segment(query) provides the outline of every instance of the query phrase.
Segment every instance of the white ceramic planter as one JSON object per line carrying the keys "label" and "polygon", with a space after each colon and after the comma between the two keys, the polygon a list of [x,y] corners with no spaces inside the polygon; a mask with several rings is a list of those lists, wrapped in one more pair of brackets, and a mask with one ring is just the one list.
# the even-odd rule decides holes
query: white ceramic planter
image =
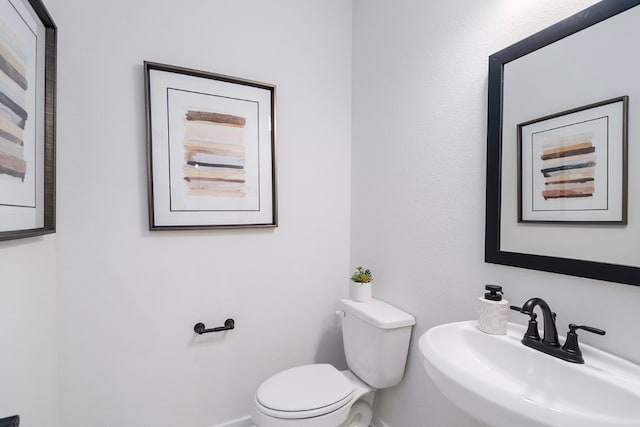
{"label": "white ceramic planter", "polygon": [[372,299],[372,282],[366,283],[362,283],[350,282],[350,298],[357,302],[366,302]]}

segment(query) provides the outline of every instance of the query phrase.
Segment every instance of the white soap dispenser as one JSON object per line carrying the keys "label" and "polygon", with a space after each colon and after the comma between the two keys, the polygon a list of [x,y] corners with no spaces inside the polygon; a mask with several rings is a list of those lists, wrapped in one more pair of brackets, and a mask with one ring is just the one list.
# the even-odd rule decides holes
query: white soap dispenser
{"label": "white soap dispenser", "polygon": [[508,301],[502,298],[502,287],[498,285],[486,285],[485,289],[490,292],[484,293],[484,297],[479,297],[478,322],[477,329],[489,334],[498,334],[502,335],[506,334],[506,330],[508,318],[509,305]]}

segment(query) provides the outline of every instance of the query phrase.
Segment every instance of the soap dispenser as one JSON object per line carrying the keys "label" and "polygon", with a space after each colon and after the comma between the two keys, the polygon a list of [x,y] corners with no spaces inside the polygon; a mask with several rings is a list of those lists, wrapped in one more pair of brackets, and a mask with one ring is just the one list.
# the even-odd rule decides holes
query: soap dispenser
{"label": "soap dispenser", "polygon": [[506,334],[506,330],[508,318],[509,304],[507,300],[503,299],[502,294],[502,287],[498,285],[486,285],[485,290],[490,291],[484,294],[484,297],[479,297],[478,324],[478,329],[489,334],[497,334],[502,335]]}

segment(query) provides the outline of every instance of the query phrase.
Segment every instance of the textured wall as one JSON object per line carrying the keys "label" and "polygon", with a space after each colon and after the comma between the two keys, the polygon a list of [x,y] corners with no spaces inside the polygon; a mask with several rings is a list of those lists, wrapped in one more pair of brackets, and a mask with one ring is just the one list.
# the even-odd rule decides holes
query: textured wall
{"label": "textured wall", "polygon": [[56,301],[56,238],[54,234],[45,237],[5,242],[0,242],[0,268],[2,275],[0,288],[0,417],[20,414],[22,427],[58,427],[58,339]]}
{"label": "textured wall", "polygon": [[[59,282],[61,394],[61,424],[66,427],[155,426],[211,426],[248,414],[255,389],[267,376],[292,365],[335,359],[341,348],[339,329],[333,315],[338,297],[346,293],[348,270],[350,174],[351,3],[340,1],[184,1],[118,0],[109,2],[70,0],[60,3],[55,17],[59,26]],[[276,229],[178,232],[149,232],[147,222],[143,60],[172,64],[276,84],[280,226]],[[228,317],[236,319],[236,329],[230,333],[195,337],[192,328],[198,320],[215,327]]]}

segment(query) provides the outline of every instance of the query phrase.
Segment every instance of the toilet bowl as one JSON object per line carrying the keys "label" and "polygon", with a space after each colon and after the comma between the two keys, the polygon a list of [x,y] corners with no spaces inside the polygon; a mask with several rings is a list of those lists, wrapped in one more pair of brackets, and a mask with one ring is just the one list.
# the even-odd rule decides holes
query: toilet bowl
{"label": "toilet bowl", "polygon": [[400,382],[404,373],[411,329],[415,322],[413,316],[386,303],[374,299],[365,303],[341,300],[341,313],[344,317],[342,324],[345,354],[349,370],[339,371],[330,364],[316,364],[299,366],[282,371],[263,382],[256,392],[251,417],[258,427],[369,427],[372,417],[372,405],[376,389],[394,386]]}
{"label": "toilet bowl", "polygon": [[339,371],[329,364],[316,364],[295,367],[276,374],[263,383],[256,393],[252,416],[255,423],[261,427],[322,427],[329,426],[368,427],[371,421],[374,389],[360,380],[350,371]]}

